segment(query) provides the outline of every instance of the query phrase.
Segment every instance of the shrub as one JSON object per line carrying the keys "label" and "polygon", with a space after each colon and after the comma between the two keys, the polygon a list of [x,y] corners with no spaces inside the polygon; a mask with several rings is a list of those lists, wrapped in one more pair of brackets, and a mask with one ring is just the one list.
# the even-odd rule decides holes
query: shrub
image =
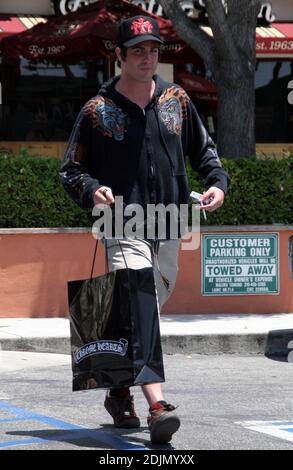
{"label": "shrub", "polygon": [[[93,222],[90,210],[80,209],[65,192],[59,181],[60,160],[53,157],[31,157],[26,155],[16,156],[4,154],[0,156],[0,227],[5,228],[30,227],[90,227]],[[231,180],[229,191],[222,208],[214,213],[209,213],[206,223],[202,217],[201,223],[211,225],[222,225],[271,224],[277,223],[284,224],[293,224],[293,156],[280,160],[259,160],[255,158],[239,159],[222,159],[223,166],[229,173]],[[191,190],[203,191],[203,183],[188,165],[188,176]]]}
{"label": "shrub", "polygon": [[[222,164],[229,174],[231,181],[228,193],[221,209],[212,213],[208,213],[207,222],[201,217],[201,224],[216,225],[243,225],[266,224],[293,224],[293,156],[284,159],[278,160],[259,160],[254,157],[247,158],[227,159],[222,159]],[[191,189],[201,192],[204,190],[203,184],[197,175],[188,166],[188,176]]]}
{"label": "shrub", "polygon": [[14,156],[0,155],[0,170],[1,174],[0,187],[0,225],[2,228],[25,227],[79,227],[92,225],[91,216],[91,211],[85,211],[79,208],[69,197],[65,192],[59,181],[59,174],[60,160],[53,157],[34,157],[24,156],[20,157]]}

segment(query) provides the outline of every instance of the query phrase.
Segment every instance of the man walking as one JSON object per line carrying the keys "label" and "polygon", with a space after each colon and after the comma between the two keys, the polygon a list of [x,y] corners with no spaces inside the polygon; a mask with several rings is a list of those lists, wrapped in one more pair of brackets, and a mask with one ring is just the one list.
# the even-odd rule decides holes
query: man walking
{"label": "man walking", "polygon": [[[213,211],[222,205],[228,184],[228,176],[221,166],[214,144],[203,126],[193,105],[185,91],[177,85],[163,81],[155,72],[162,42],[157,22],[149,16],[138,16],[121,21],[118,32],[116,53],[121,66],[121,74],[104,84],[98,94],[84,105],[76,121],[65,155],[60,174],[64,188],[79,206],[91,208],[98,203],[114,205],[116,196],[123,196],[124,205],[139,204],[145,209],[151,204],[176,205],[187,204],[189,200],[189,191],[184,157],[189,157],[192,168],[202,176],[207,189],[202,198],[206,211]],[[103,241],[108,254],[109,268],[113,270],[125,268],[124,255],[129,268],[138,269],[146,267],[153,267],[159,307],[161,307],[171,294],[175,284],[178,267],[177,262],[180,243],[180,230],[175,238],[170,235],[170,220],[164,237],[158,233],[157,220],[153,221],[156,229],[154,238],[150,239],[147,229],[148,221],[147,215],[144,220],[145,228],[144,237],[124,237],[119,240],[108,236]],[[144,384],[142,389],[149,406],[148,424],[152,443],[168,443],[181,424],[174,406],[165,401],[160,383]],[[140,421],[135,412],[133,399],[128,388],[108,390],[105,400],[105,407],[112,417],[116,427],[140,427]],[[120,244],[124,250],[121,254]]]}

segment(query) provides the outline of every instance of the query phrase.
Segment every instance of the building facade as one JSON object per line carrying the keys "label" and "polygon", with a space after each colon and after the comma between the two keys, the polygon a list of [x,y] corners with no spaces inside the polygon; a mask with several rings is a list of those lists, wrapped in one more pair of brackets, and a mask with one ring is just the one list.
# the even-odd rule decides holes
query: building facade
{"label": "building facade", "polygon": [[[101,84],[115,69],[109,70],[108,63],[103,58],[66,64],[62,63],[38,62],[22,58],[16,62],[0,55],[1,106],[0,147],[7,148],[9,142],[41,142],[49,143],[66,142],[79,109],[88,99],[96,94]],[[259,15],[259,24],[256,34],[257,59],[255,79],[256,115],[256,143],[289,144],[293,141],[293,106],[288,102],[289,84],[293,77],[293,6],[291,0],[272,0],[264,3]],[[0,41],[6,35],[19,32],[51,17],[67,14],[97,0],[26,0],[2,0],[0,6]],[[184,86],[195,103],[212,136],[216,139],[217,117],[217,92],[210,71],[206,69],[204,62],[195,54],[193,62],[179,66],[171,64],[160,69],[160,73],[167,79],[173,79]],[[203,0],[186,0],[182,6],[190,16],[197,19],[207,31],[207,20]],[[164,16],[162,9],[155,0],[144,1],[133,0],[134,3],[159,16]]]}

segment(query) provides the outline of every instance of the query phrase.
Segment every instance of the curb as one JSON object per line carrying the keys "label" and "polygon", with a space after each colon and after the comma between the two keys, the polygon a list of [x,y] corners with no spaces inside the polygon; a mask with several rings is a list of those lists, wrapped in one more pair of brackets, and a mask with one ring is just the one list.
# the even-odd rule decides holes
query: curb
{"label": "curb", "polygon": [[203,335],[165,336],[162,337],[162,346],[164,354],[197,354],[206,355],[229,354],[256,355],[264,355],[267,336],[267,334],[260,333],[258,334],[218,334]]}
{"label": "curb", "polygon": [[[223,354],[264,355],[266,350],[267,334],[261,333],[256,334],[230,334],[192,335],[162,335],[162,348],[164,354],[193,354],[210,355]],[[28,337],[24,338],[3,338],[0,343],[0,349],[8,351],[25,351],[64,354],[70,354],[70,344],[69,337]],[[274,348],[271,348],[271,354]]]}

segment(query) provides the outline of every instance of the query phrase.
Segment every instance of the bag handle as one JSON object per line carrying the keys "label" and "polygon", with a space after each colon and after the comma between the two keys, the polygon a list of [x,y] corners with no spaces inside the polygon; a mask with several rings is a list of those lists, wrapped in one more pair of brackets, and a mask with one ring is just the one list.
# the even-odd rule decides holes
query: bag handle
{"label": "bag handle", "polygon": [[127,265],[125,257],[123,251],[121,244],[119,240],[120,239],[117,239],[119,246],[121,250],[124,262],[127,269],[128,269],[128,265]]}
{"label": "bag handle", "polygon": [[[97,239],[95,247],[94,255],[92,265],[90,279],[92,279],[95,262],[98,244],[98,241],[100,240]],[[109,264],[107,248],[107,243],[105,243],[105,269],[108,273],[109,271]],[[119,240],[117,240],[122,253],[123,259],[126,267],[128,270],[128,266],[126,262],[126,261],[121,244]]]}
{"label": "bag handle", "polygon": [[91,281],[92,279],[94,266],[95,262],[97,249],[98,245],[98,238],[96,241],[94,255],[92,265],[90,279]]}

